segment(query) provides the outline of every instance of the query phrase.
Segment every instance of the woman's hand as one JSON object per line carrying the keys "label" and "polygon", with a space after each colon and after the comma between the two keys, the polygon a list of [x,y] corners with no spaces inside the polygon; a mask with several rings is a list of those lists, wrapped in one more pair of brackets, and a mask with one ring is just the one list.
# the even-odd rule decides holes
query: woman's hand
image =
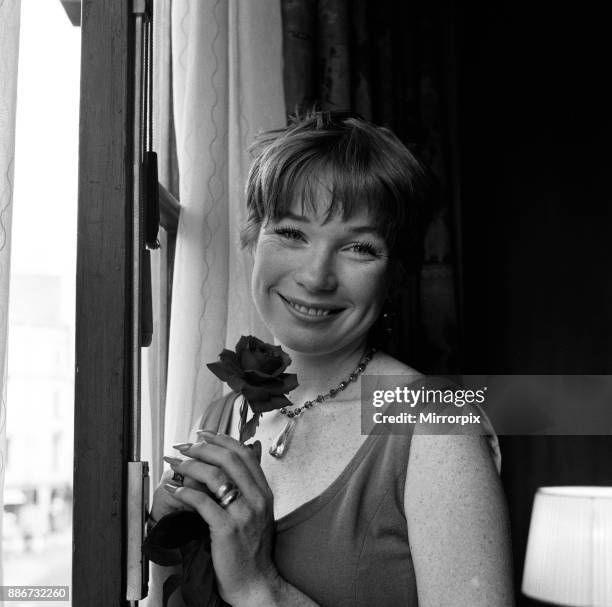
{"label": "woman's hand", "polygon": [[[171,470],[166,470],[163,474],[157,487],[154,492],[151,507],[151,516],[155,522],[158,522],[166,515],[177,510],[192,510],[194,509],[178,499],[170,492],[163,487],[168,484],[178,487],[179,485],[173,478],[174,472]],[[202,488],[201,484],[186,478],[183,484],[196,486],[198,488]],[[172,458],[165,458],[168,460]]]}
{"label": "woman's hand", "polygon": [[[165,488],[174,500],[197,511],[210,527],[212,557],[220,594],[225,601],[233,605],[254,605],[272,593],[280,579],[272,558],[274,525],[273,495],[261,468],[256,450],[242,445],[230,436],[204,432],[199,435],[206,441],[179,449],[182,454],[191,458],[171,465],[172,469],[185,476],[185,486],[179,487],[166,483]],[[204,491],[195,487],[191,483],[203,483],[213,494],[227,482],[235,483],[241,494],[225,508]]]}

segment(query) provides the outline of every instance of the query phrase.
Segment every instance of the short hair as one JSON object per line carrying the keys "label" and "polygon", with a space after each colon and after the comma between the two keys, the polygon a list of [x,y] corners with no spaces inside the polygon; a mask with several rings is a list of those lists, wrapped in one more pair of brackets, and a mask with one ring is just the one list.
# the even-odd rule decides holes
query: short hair
{"label": "short hair", "polygon": [[252,147],[255,155],[246,186],[247,222],[241,234],[242,247],[250,247],[256,240],[262,223],[270,219],[279,219],[287,212],[297,197],[301,205],[315,212],[317,188],[323,182],[331,191],[325,220],[339,212],[347,219],[354,210],[366,206],[376,227],[389,248],[391,263],[409,271],[417,268],[422,256],[424,208],[428,180],[424,169],[404,144],[388,129],[374,125],[357,116],[342,112],[315,111],[297,119],[286,129],[266,132],[259,136]]}

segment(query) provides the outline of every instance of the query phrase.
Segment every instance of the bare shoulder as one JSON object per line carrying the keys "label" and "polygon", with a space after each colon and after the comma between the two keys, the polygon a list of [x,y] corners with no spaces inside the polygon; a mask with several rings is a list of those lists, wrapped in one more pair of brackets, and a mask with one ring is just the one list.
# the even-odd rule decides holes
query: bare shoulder
{"label": "bare shoulder", "polygon": [[408,379],[418,379],[424,375],[412,367],[396,359],[383,351],[378,351],[368,367],[367,374],[372,375],[391,375],[404,376]]}
{"label": "bare shoulder", "polygon": [[510,535],[506,503],[498,474],[492,461],[486,439],[480,436],[452,435],[418,435],[413,435],[406,479],[404,502],[410,543],[413,553],[420,605],[427,606],[495,605],[501,607],[513,605]]}

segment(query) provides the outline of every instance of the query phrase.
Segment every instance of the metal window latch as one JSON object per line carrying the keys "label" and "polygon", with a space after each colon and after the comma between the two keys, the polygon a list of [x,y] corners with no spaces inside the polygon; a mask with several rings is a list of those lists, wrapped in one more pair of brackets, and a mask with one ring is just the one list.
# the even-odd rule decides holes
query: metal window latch
{"label": "metal window latch", "polygon": [[127,520],[127,573],[126,600],[131,601],[139,600],[147,596],[149,575],[148,561],[142,553],[142,545],[144,540],[146,519],[148,514],[149,488],[149,469],[148,462],[133,461],[128,463]]}
{"label": "metal window latch", "polygon": [[152,4],[151,0],[132,0],[132,14],[137,15],[143,15],[148,16],[150,13],[152,8]]}

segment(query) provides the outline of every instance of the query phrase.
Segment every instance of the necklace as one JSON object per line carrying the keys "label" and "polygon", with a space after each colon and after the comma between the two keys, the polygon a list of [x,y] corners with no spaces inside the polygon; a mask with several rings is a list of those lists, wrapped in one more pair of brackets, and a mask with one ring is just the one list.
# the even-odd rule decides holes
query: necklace
{"label": "necklace", "polygon": [[342,391],[352,382],[356,381],[360,374],[364,371],[376,352],[376,348],[371,348],[364,356],[353,372],[335,388],[330,389],[327,393],[318,395],[315,399],[304,402],[302,406],[294,409],[280,408],[278,411],[289,418],[283,429],[271,445],[269,452],[273,457],[280,459],[285,455],[289,448],[291,437],[299,416],[316,404],[335,397],[338,393]]}

